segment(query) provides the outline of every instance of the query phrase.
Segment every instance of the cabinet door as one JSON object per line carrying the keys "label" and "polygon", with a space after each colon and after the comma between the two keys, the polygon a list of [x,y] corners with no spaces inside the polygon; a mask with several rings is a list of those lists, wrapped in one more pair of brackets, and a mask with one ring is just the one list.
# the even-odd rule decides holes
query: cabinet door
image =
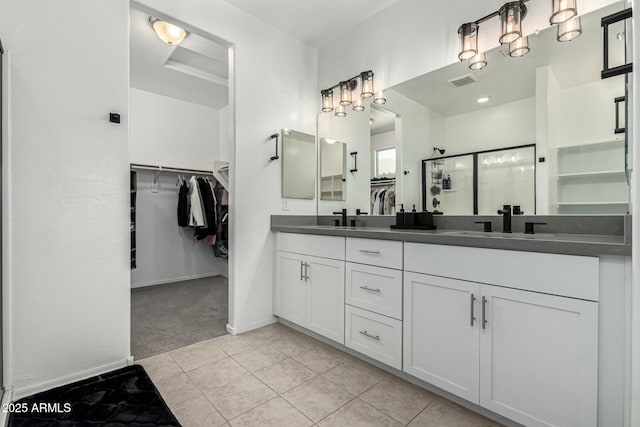
{"label": "cabinet door", "polygon": [[593,302],[492,286],[482,285],[481,311],[484,300],[484,317],[487,321],[486,328],[481,330],[481,387],[480,402],[482,406],[527,426],[595,426],[597,422],[597,404],[598,304]]}
{"label": "cabinet door", "polygon": [[275,314],[278,316],[304,327],[306,326],[306,312],[307,286],[304,279],[304,267],[305,257],[301,255],[278,251],[276,257],[276,271]]}
{"label": "cabinet door", "polygon": [[307,257],[308,296],[307,301],[307,328],[334,341],[344,345],[344,261],[311,257]]}
{"label": "cabinet door", "polygon": [[478,314],[480,285],[475,283],[420,274],[405,272],[404,287],[404,371],[441,388],[475,403],[479,403],[479,340],[480,318]]}

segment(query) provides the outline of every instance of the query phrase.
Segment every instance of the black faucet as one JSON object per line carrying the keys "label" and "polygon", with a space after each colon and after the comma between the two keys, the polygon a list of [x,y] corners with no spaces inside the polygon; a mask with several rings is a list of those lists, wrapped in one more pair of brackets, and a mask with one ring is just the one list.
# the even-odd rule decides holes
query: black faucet
{"label": "black faucet", "polygon": [[341,215],[341,225],[344,227],[348,226],[347,225],[347,210],[348,209],[344,208],[342,210],[337,212],[333,212],[334,215]]}
{"label": "black faucet", "polygon": [[512,232],[511,227],[511,205],[503,205],[503,209],[496,212],[500,215],[503,215],[503,233],[510,233]]}

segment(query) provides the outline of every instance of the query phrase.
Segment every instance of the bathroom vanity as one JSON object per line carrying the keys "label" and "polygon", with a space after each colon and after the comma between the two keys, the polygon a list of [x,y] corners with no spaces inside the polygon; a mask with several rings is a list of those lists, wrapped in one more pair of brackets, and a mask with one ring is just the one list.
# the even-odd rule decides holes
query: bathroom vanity
{"label": "bathroom vanity", "polygon": [[629,290],[630,248],[622,236],[562,235],[486,234],[469,230],[399,231],[381,227],[339,227],[279,221],[274,217],[271,229],[276,232],[275,315],[349,349],[368,360],[373,359],[394,372],[438,392],[444,391],[523,425],[552,425],[575,426],[621,425],[624,415],[623,403],[628,371],[623,349],[628,345],[626,295]]}

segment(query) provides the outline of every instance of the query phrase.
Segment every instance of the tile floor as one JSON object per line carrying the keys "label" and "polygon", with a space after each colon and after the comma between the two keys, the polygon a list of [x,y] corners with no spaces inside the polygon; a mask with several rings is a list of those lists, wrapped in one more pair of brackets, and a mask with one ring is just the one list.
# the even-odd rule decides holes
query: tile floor
{"label": "tile floor", "polygon": [[417,426],[457,427],[468,426],[498,426],[494,422],[439,397],[283,325],[276,324],[237,336],[225,335],[138,361],[144,366],[172,410],[184,427],[247,426],[301,427],[306,426],[334,427]]}

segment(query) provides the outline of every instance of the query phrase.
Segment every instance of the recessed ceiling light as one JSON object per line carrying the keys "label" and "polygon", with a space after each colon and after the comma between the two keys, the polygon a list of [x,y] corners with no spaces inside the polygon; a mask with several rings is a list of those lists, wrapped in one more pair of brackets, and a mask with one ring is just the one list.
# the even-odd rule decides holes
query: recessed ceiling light
{"label": "recessed ceiling light", "polygon": [[151,17],[150,16],[149,22],[157,35],[162,41],[169,45],[176,45],[180,44],[189,33],[182,28],[165,21]]}
{"label": "recessed ceiling light", "polygon": [[477,102],[480,103],[485,103],[489,101],[490,99],[490,97],[481,97],[477,99]]}

